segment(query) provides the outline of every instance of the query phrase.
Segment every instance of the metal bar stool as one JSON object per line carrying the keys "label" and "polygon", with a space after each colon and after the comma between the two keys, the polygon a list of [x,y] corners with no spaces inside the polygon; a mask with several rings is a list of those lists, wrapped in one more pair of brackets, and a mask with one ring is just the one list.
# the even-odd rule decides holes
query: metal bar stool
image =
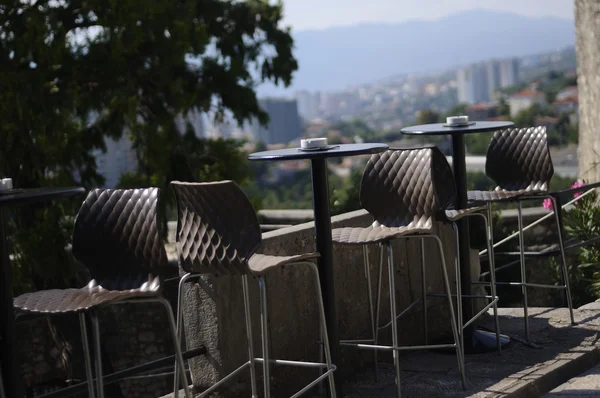
{"label": "metal bar stool", "polygon": [[[373,224],[365,228],[355,227],[338,228],[333,230],[333,242],[342,245],[357,245],[378,244],[381,249],[377,301],[377,309],[380,304],[381,279],[383,258],[383,251],[387,250],[392,338],[392,346],[378,345],[378,310],[375,314],[373,328],[373,344],[346,341],[340,344],[367,349],[392,351],[396,374],[397,396],[401,397],[399,351],[438,348],[455,348],[463,387],[466,387],[462,349],[453,303],[442,244],[440,239],[433,229],[434,221],[445,219],[444,211],[452,201],[455,191],[453,180],[444,181],[436,171],[441,161],[447,163],[441,152],[435,146],[416,149],[398,149],[372,155],[365,168],[361,182],[360,193],[361,204],[374,218]],[[408,238],[419,239],[433,239],[437,244],[441,258],[441,269],[444,281],[445,295],[448,301],[451,325],[454,340],[454,344],[444,344],[412,346],[399,346],[398,338],[397,319],[421,300],[415,301],[398,315],[396,306],[394,264],[391,240]],[[365,256],[365,270],[368,274],[368,257]]]}
{"label": "metal bar stool", "polygon": [[[252,396],[258,397],[255,369],[256,361],[263,364],[264,397],[270,397],[270,364],[310,367],[325,369],[325,372],[292,396],[295,397],[302,395],[314,386],[327,378],[329,383],[330,395],[335,398],[336,394],[333,373],[336,368],[331,362],[329,343],[325,323],[325,316],[317,267],[314,261],[319,257],[319,253],[310,253],[288,256],[278,256],[255,253],[260,248],[262,236],[259,223],[254,209],[243,191],[232,181],[226,181],[206,183],[187,183],[174,181],[170,184],[176,196],[178,210],[177,243],[180,265],[186,273],[180,281],[178,299],[177,327],[181,337],[183,330],[182,323],[183,288],[187,280],[205,275],[241,275],[248,344],[248,361],[196,397],[206,396],[244,369],[250,368]],[[268,334],[267,293],[264,275],[269,271],[284,266],[304,265],[309,267],[314,273],[322,341],[325,352],[325,363],[271,359]],[[253,349],[252,329],[248,281],[250,277],[256,278],[259,286],[260,296],[262,350],[263,358],[255,358]]]}
{"label": "metal bar stool", "polygon": [[[547,139],[546,127],[532,127],[528,128],[512,128],[495,132],[488,148],[486,163],[486,174],[498,186],[492,191],[468,191],[469,201],[476,203],[495,203],[513,201],[517,202],[519,238],[519,257],[521,276],[521,282],[495,282],[499,285],[504,284],[521,287],[523,299],[525,338],[529,341],[529,328],[527,287],[534,287],[564,290],[572,324],[575,324],[565,253],[565,248],[559,200],[547,190],[554,171]],[[561,270],[564,283],[560,286],[532,283],[528,283],[526,278],[525,255],[522,208],[522,200],[540,200],[548,197],[553,203],[553,210],[556,220],[561,262]]]}
{"label": "metal bar stool", "polygon": [[[160,274],[169,267],[158,221],[159,188],[120,190],[96,189],[89,192],[80,209],[74,226],[72,247],[73,255],[89,269],[93,279],[84,287],[79,289],[47,290],[24,294],[14,299],[14,307],[19,311],[49,315],[71,313],[79,314],[89,398],[104,397],[102,363],[100,345],[100,332],[97,311],[103,306],[126,303],[160,303],[166,311],[175,349],[177,365],[181,371],[179,380],[183,386],[186,398],[191,397],[172,310],[170,304],[163,296]],[[95,371],[96,391],[94,391],[94,382],[85,316],[90,315],[92,324],[93,347],[95,356]]]}

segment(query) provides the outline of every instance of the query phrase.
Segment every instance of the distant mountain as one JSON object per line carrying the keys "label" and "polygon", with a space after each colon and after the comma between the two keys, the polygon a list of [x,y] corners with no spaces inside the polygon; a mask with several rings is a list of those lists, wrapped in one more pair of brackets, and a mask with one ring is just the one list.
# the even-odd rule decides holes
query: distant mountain
{"label": "distant mountain", "polygon": [[[299,69],[295,75],[292,89],[327,90],[341,89],[348,85],[366,83],[403,73],[426,72],[440,70],[480,60],[535,54],[559,49],[575,44],[574,24],[572,20],[551,17],[531,18],[511,13],[477,9],[459,13],[434,21],[415,21],[393,24],[365,24],[321,30],[301,31],[293,33],[296,47],[295,54],[299,62]],[[280,89],[264,86],[259,90],[259,94],[276,94]]]}

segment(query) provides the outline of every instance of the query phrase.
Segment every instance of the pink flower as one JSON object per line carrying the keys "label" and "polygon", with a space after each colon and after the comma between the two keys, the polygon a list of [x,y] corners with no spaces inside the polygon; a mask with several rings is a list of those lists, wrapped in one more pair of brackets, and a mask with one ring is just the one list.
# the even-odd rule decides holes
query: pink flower
{"label": "pink flower", "polygon": [[545,198],[543,202],[543,207],[548,210],[550,211],[553,210],[553,203],[551,199],[549,198]]}
{"label": "pink flower", "polygon": [[[573,188],[577,188],[581,187],[585,185],[584,182],[580,181],[575,181],[571,187],[573,190]],[[574,194],[574,198],[581,196],[581,192],[577,192],[575,193]]]}

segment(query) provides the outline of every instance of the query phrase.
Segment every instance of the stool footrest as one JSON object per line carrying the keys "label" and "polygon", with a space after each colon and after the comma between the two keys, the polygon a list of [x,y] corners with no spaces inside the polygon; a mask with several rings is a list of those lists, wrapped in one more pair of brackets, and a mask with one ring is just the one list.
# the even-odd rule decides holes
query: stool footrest
{"label": "stool footrest", "polygon": [[407,351],[424,350],[433,349],[452,348],[456,348],[456,344],[443,344],[429,345],[407,346],[391,346],[367,344],[341,343],[340,345],[348,346],[352,346],[363,349],[370,349],[388,351]]}

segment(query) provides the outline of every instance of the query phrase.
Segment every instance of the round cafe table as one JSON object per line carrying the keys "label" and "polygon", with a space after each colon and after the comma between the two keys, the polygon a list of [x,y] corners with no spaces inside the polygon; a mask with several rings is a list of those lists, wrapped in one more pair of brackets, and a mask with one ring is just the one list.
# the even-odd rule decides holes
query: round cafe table
{"label": "round cafe table", "polygon": [[[467,178],[464,135],[468,134],[490,132],[512,127],[515,123],[508,121],[474,121],[465,126],[450,127],[444,123],[417,125],[401,129],[401,133],[411,135],[431,136],[436,135],[450,135],[452,140],[452,166],[455,180],[457,195],[455,205],[456,209],[462,209],[467,207]],[[472,295],[472,285],[470,261],[470,240],[468,219],[463,219],[458,222],[459,242],[459,249],[461,273],[462,294],[466,296]],[[463,301],[463,318],[467,323],[473,316],[472,301],[466,297]],[[466,350],[471,348],[474,323],[465,329],[463,336]]]}
{"label": "round cafe table", "polygon": [[15,321],[13,306],[12,273],[4,228],[3,212],[5,207],[10,206],[23,205],[38,202],[49,201],[81,194],[85,192],[84,188],[78,187],[67,187],[63,188],[45,188],[17,189],[0,193],[0,259],[1,263],[0,282],[0,364],[2,372],[0,376],[3,380],[6,397],[17,398],[25,396],[18,357],[16,340]]}
{"label": "round cafe table", "polygon": [[[351,144],[329,145],[330,149],[309,151],[298,148],[290,148],[252,153],[248,155],[248,159],[254,161],[278,161],[307,159],[311,161],[313,201],[316,242],[316,249],[320,254],[318,262],[322,293],[326,315],[327,331],[330,342],[332,362],[339,366],[339,339],[334,282],[332,250],[332,238],[327,169],[327,158],[352,156],[379,153],[388,149],[388,145],[364,143],[362,144]],[[341,378],[337,377],[336,382],[337,393],[341,396]]]}

